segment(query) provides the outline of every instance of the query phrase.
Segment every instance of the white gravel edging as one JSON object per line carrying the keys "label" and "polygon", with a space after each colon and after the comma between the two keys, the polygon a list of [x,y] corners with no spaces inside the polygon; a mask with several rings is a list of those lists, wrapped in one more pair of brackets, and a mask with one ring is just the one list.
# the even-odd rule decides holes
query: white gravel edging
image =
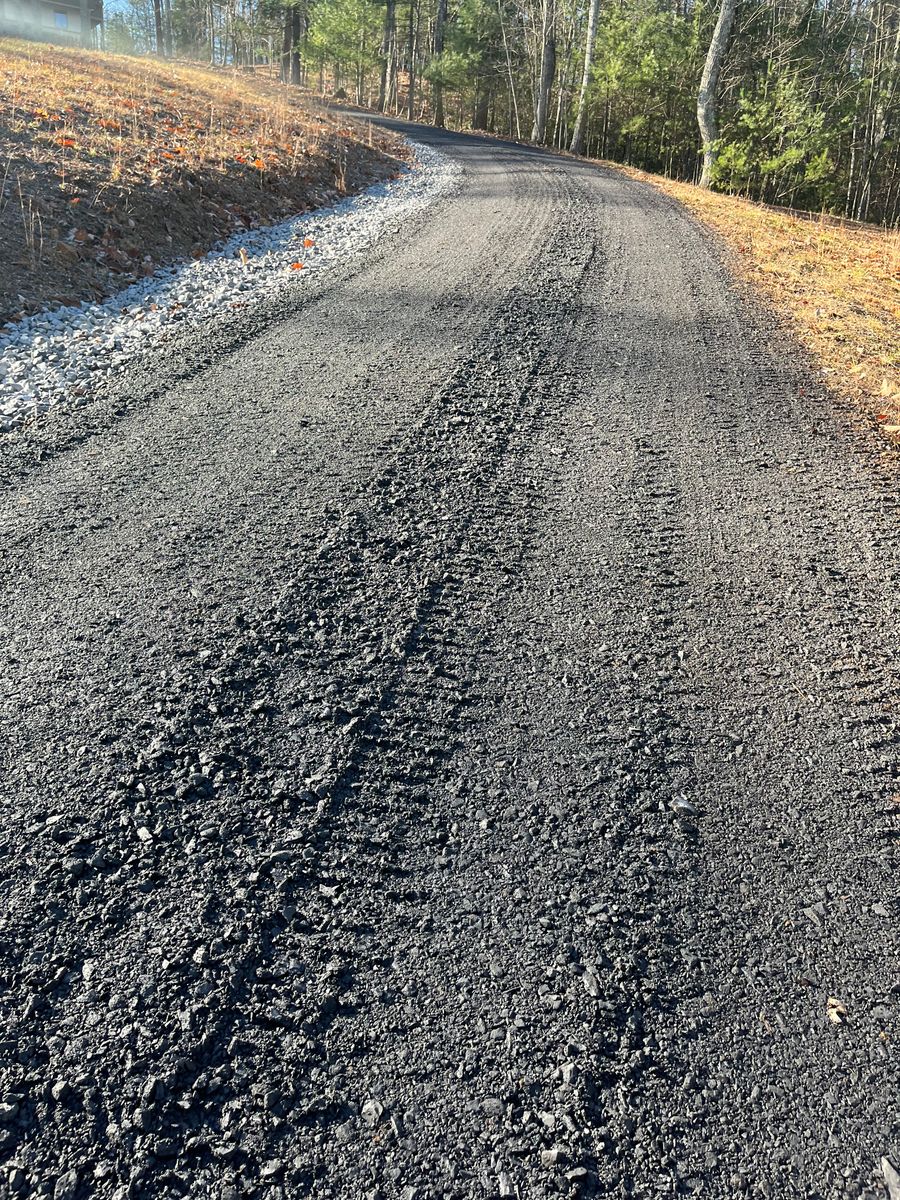
{"label": "white gravel edging", "polygon": [[[238,233],[198,260],[171,265],[103,301],[46,310],[23,319],[0,337],[0,430],[9,429],[29,417],[41,414],[63,400],[88,396],[93,387],[114,375],[140,354],[159,347],[177,329],[207,321],[227,307],[242,306],[291,286],[300,286],[313,275],[364,251],[378,240],[386,226],[413,215],[455,186],[462,170],[453,160],[435,149],[411,141],[414,160],[398,179],[378,184],[331,207],[317,210],[272,226]],[[311,248],[303,245],[305,237],[315,242]],[[297,261],[304,263],[302,271],[291,267]]]}

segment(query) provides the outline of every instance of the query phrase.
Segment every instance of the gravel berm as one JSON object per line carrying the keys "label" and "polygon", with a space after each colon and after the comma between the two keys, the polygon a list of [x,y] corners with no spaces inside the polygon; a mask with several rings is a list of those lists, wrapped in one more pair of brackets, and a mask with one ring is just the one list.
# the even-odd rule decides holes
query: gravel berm
{"label": "gravel berm", "polygon": [[899,1196],[897,915],[897,495],[864,426],[828,397],[770,320],[735,288],[717,245],[670,199],[613,172],[496,142],[413,130],[463,165],[462,187],[300,298],[234,316],[119,379],[114,392],[7,436],[0,444],[0,763],[0,1059],[0,1192],[4,1197],[409,1200],[575,1196],[830,1199]]}

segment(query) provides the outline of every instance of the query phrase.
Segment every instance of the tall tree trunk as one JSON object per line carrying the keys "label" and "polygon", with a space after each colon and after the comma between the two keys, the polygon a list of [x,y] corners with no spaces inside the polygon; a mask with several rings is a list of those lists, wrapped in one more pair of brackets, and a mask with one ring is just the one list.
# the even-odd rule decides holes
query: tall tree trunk
{"label": "tall tree trunk", "polygon": [[384,112],[390,100],[394,87],[394,60],[396,37],[396,0],[386,0],[383,32],[380,56],[381,60],[381,72],[378,98],[376,104],[377,111]]}
{"label": "tall tree trunk", "polygon": [[161,57],[165,57],[165,47],[163,27],[163,22],[162,5],[161,0],[153,0],[153,9],[155,29],[155,42],[157,55]]}
{"label": "tall tree trunk", "polygon": [[711,184],[715,162],[718,133],[716,113],[716,98],[720,76],[736,8],[736,0],[721,0],[719,14],[707,54],[701,78],[697,102],[697,115],[703,155],[703,165],[699,186],[708,188]]}
{"label": "tall tree trunk", "polygon": [[544,0],[542,31],[542,56],[531,141],[540,144],[545,140],[551,90],[556,66],[555,29],[555,0]]}
{"label": "tall tree trunk", "polygon": [[414,121],[414,107],[416,76],[416,49],[418,37],[418,24],[416,6],[412,0],[410,0],[408,33],[409,39],[409,66],[407,108],[407,117],[409,121]]}
{"label": "tall tree trunk", "polygon": [[858,220],[867,221],[881,151],[889,131],[890,114],[894,107],[900,61],[900,9],[894,15],[893,48],[889,63],[883,71],[887,79],[880,84],[871,124],[872,130],[866,149],[861,176],[861,184],[854,214]]}
{"label": "tall tree trunk", "polygon": [[591,0],[588,18],[586,37],[584,64],[576,117],[570,147],[572,153],[582,155],[584,148],[584,140],[587,115],[587,94],[589,89],[597,24],[601,0]]}
{"label": "tall tree trunk", "polygon": [[[436,15],[434,35],[434,58],[440,60],[444,47],[444,38],[447,15],[447,0],[438,0]],[[439,76],[433,83],[434,125],[439,128],[443,128],[445,124],[445,119],[443,97],[443,84]],[[442,69],[438,60],[438,72]]]}
{"label": "tall tree trunk", "polygon": [[291,11],[291,39],[290,66],[290,83],[298,87],[301,82],[300,46],[302,36],[300,7],[294,7]]}
{"label": "tall tree trunk", "polygon": [[476,81],[476,98],[472,129],[480,131],[488,131],[488,118],[491,95],[491,88],[482,77]]}

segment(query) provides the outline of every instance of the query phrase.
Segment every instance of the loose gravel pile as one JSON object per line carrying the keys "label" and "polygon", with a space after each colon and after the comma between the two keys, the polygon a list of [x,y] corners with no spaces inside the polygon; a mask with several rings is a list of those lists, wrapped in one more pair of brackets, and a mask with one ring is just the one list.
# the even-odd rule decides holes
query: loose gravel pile
{"label": "loose gravel pile", "polygon": [[[42,420],[0,441],[4,526],[0,547],[0,914],[0,1193],[43,1200],[542,1200],[597,1196],[618,1200],[884,1200],[899,1163],[898,1087],[896,614],[900,606],[896,484],[879,476],[867,444],[814,388],[763,317],[736,295],[708,237],[666,198],[618,175],[488,142],[434,136],[465,167],[466,185],[325,290],[235,345],[166,385],[126,372],[115,415],[95,404],[78,411],[81,436],[42,440]],[[203,326],[185,330],[180,360],[207,341]]]}
{"label": "loose gravel pile", "polygon": [[137,355],[165,356],[172,333],[187,324],[195,325],[220,317],[225,310],[246,306],[291,287],[302,287],[308,278],[371,248],[388,229],[397,227],[453,187],[461,170],[451,159],[428,147],[413,143],[414,161],[396,179],[377,185],[326,210],[236,235],[201,259],[166,268],[101,303],[87,303],[40,313],[18,322],[0,337],[0,430],[45,411],[62,401],[89,398],[99,383],[104,385],[131,365]]}

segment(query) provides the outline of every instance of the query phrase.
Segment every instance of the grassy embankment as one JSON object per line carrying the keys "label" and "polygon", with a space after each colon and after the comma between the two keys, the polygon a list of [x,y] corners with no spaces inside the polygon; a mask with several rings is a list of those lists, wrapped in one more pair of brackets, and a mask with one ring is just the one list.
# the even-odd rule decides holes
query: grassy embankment
{"label": "grassy embankment", "polygon": [[900,232],[807,214],[797,214],[625,168],[619,168],[634,177],[650,182],[681,202],[731,247],[738,273],[762,293],[820,365],[827,385],[834,391],[855,398],[895,443],[900,437]]}
{"label": "grassy embankment", "polygon": [[270,223],[323,204],[395,172],[403,144],[391,135],[320,109],[312,99],[258,75],[215,72],[196,66],[122,57],[11,40],[0,40],[0,323],[44,306],[106,295],[178,257],[201,254],[216,241],[249,226]]}

